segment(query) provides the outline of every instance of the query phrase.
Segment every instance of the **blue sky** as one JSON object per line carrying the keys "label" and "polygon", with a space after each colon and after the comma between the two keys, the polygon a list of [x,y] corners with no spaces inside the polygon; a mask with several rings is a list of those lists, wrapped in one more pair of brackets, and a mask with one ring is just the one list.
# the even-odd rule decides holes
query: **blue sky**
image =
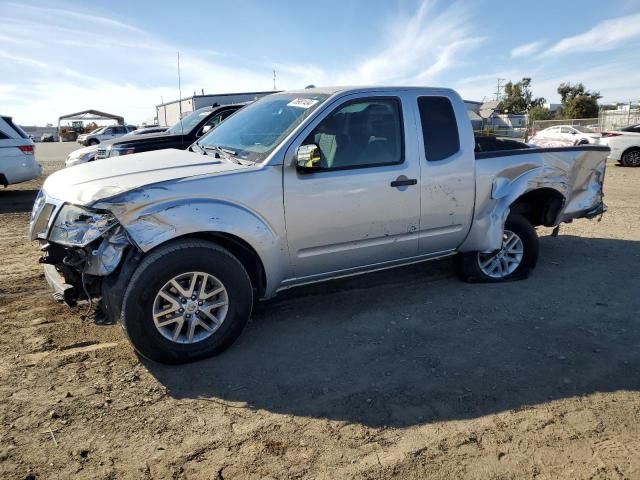
{"label": "blue sky", "polygon": [[156,103],[177,98],[176,50],[181,56],[183,95],[204,88],[206,93],[269,90],[272,86],[272,70],[276,68],[278,89],[299,88],[311,83],[318,85],[373,84],[446,86],[456,88],[466,99],[481,100],[494,95],[497,78],[517,80],[524,76],[532,77],[534,93],[556,103],[559,82],[580,82],[602,93],[604,102],[639,100],[640,91],[640,0],[501,2],[486,0],[449,2],[433,0],[324,0],[320,2],[247,0],[183,1],[166,4],[156,1],[108,1],[99,6],[68,0],[52,2],[0,2],[0,110],[23,124],[54,123],[59,115],[89,108],[125,115],[128,122],[139,123],[154,115]]}

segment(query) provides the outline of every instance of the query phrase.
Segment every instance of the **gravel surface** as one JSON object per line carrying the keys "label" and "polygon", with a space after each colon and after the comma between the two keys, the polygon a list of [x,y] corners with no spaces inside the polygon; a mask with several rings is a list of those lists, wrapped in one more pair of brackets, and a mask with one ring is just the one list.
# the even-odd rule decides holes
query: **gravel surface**
{"label": "gravel surface", "polygon": [[[530,280],[502,285],[467,285],[456,280],[449,261],[438,261],[289,291],[258,307],[245,333],[233,347],[216,358],[181,367],[166,367],[138,360],[118,326],[99,326],[81,318],[83,308],[71,310],[53,302],[37,262],[38,248],[24,239],[29,212],[39,181],[0,190],[0,473],[2,479],[113,479],[117,478],[254,479],[262,478],[453,479],[591,479],[640,478],[640,247],[640,170],[609,165],[605,197],[610,209],[601,222],[582,220],[563,226],[559,238],[550,237],[550,229],[539,229],[541,244],[539,265]],[[75,144],[38,144],[37,156],[50,174]]]}

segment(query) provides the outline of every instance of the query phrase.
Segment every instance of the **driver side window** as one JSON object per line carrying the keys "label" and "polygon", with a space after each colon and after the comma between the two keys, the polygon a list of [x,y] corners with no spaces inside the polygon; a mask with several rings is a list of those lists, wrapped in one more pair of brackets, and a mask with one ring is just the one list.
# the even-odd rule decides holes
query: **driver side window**
{"label": "driver side window", "polygon": [[341,106],[320,122],[307,138],[303,144],[315,144],[319,147],[321,168],[327,170],[369,167],[402,163],[403,159],[403,141],[400,100],[396,98],[384,98],[378,97],[352,101]]}

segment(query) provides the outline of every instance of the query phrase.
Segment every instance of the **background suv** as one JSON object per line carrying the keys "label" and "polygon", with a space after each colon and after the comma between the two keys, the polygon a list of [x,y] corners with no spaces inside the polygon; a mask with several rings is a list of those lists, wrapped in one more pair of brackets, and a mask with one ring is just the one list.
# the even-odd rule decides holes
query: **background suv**
{"label": "background suv", "polygon": [[5,187],[12,184],[28,181],[36,178],[40,176],[42,172],[42,168],[35,159],[35,148],[34,143],[24,131],[18,126],[14,124],[11,117],[0,115],[0,184]]}
{"label": "background suv", "polygon": [[90,133],[79,135],[77,139],[78,143],[87,146],[96,145],[106,140],[114,139],[127,134],[135,130],[136,126],[122,126],[118,125],[116,126],[109,126],[100,128]]}

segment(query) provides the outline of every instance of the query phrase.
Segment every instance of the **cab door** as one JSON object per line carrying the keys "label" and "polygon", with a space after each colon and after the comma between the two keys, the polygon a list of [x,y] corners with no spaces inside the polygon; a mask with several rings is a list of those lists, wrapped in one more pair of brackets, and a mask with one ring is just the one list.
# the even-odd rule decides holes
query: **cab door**
{"label": "cab door", "polygon": [[[292,266],[296,279],[311,279],[417,256],[420,213],[420,175],[415,135],[405,135],[405,131],[415,125],[411,108],[405,108],[404,97],[368,94],[343,100],[325,116],[312,124],[289,148],[284,169],[284,196],[287,239]],[[295,152],[299,145],[316,145],[320,152],[320,168],[312,172],[299,171],[294,162]]]}
{"label": "cab door", "polygon": [[422,95],[414,99],[414,104],[418,111],[419,125],[421,176],[421,213],[419,239],[419,251],[421,255],[434,255],[447,253],[458,247],[462,243],[470,229],[475,203],[475,147],[474,136],[465,106],[461,99],[453,99],[446,95]]}

